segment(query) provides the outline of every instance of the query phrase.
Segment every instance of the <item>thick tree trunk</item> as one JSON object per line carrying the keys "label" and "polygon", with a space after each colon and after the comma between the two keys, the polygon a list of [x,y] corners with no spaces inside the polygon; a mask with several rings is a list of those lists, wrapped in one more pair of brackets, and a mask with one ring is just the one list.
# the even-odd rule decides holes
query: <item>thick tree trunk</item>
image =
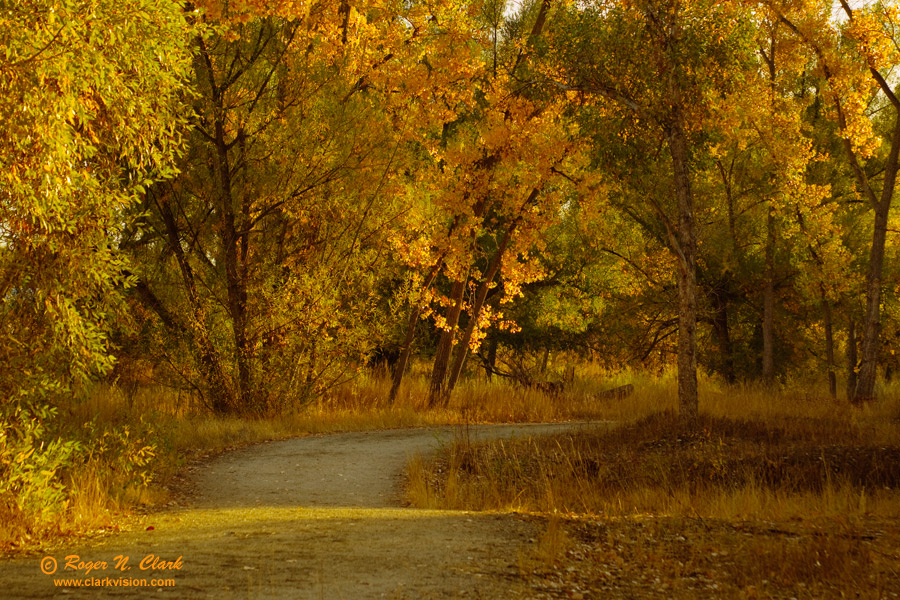
{"label": "thick tree trunk", "polygon": [[231,171],[228,154],[229,146],[225,139],[224,122],[217,120],[215,126],[215,141],[214,164],[218,178],[220,207],[222,213],[223,259],[226,277],[227,306],[230,318],[234,348],[233,355],[238,374],[238,383],[236,394],[240,410],[248,410],[253,406],[252,397],[252,386],[250,365],[252,359],[248,342],[247,303],[246,283],[243,279],[239,251],[240,240],[232,190]]}
{"label": "thick tree trunk", "polygon": [[866,312],[863,325],[863,336],[858,379],[854,398],[854,402],[863,402],[873,400],[876,380],[880,346],[880,329],[881,275],[883,263],[887,220],[887,210],[882,217],[876,212],[874,239],[870,254],[870,264],[867,276],[867,295]]}
{"label": "thick tree trunk", "polygon": [[767,217],[767,230],[765,254],[765,282],[763,304],[763,320],[762,325],[763,343],[762,366],[762,379],[768,386],[774,382],[774,324],[775,302],[775,268],[774,264],[775,228],[773,211],[769,206]]}
{"label": "thick tree trunk", "polygon": [[695,226],[693,211],[693,202],[690,178],[688,143],[684,127],[683,116],[678,97],[673,97],[672,123],[667,133],[673,165],[674,184],[678,210],[678,222],[676,251],[678,263],[679,326],[678,345],[678,397],[680,414],[685,418],[692,419],[698,416],[697,359],[696,344],[697,309],[696,248]]}
{"label": "thick tree trunk", "polygon": [[885,166],[884,181],[881,197],[875,208],[873,239],[870,251],[866,289],[867,297],[859,375],[855,396],[856,402],[874,400],[874,395],[880,347],[880,310],[882,277],[888,219],[898,167],[898,153],[900,153],[900,116],[898,116],[895,126],[891,149]]}

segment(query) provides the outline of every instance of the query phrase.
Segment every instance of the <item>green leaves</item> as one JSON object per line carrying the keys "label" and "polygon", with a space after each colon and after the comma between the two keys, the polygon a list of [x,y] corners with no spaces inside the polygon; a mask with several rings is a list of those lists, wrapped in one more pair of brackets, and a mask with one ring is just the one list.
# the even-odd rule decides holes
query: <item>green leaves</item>
{"label": "green leaves", "polygon": [[[39,361],[47,373],[58,372],[62,382],[82,380],[94,372],[108,370],[111,364],[106,339],[107,320],[115,310],[115,288],[123,282],[124,262],[112,252],[109,234],[142,184],[166,169],[180,145],[183,120],[178,102],[188,61],[187,28],[178,2],[161,0],[144,0],[125,4],[109,1],[59,0],[28,0],[4,5],[0,11],[0,39],[5,40],[0,67],[0,117],[6,125],[6,133],[0,140],[0,292],[4,300],[0,318],[6,325],[0,337],[0,358],[9,363]],[[17,387],[13,373],[0,387],[9,393]]]}
{"label": "green leaves", "polygon": [[5,125],[0,141],[0,366],[0,494],[39,521],[43,513],[63,507],[65,495],[59,476],[61,468],[72,463],[78,445],[46,433],[56,414],[50,405],[72,387],[111,369],[109,325],[124,314],[120,291],[127,282],[125,261],[114,248],[125,208],[133,202],[142,185],[168,171],[181,146],[185,116],[180,112],[185,70],[189,63],[188,28],[180,3],[173,0],[140,0],[124,3],[111,0],[20,0],[0,2],[0,119]]}

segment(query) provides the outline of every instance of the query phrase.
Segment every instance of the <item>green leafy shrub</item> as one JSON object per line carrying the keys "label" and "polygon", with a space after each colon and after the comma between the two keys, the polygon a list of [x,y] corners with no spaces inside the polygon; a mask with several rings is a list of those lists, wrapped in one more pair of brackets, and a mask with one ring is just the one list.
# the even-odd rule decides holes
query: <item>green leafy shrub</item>
{"label": "green leafy shrub", "polygon": [[73,466],[83,447],[79,442],[47,435],[46,424],[55,418],[57,409],[41,404],[21,401],[5,408],[0,414],[0,497],[8,510],[12,510],[30,520],[41,521],[49,514],[63,510],[66,505],[66,495],[62,477],[64,470]]}
{"label": "green leafy shrub", "polygon": [[142,419],[135,425],[126,424],[114,426],[104,423],[95,418],[84,426],[85,435],[84,442],[83,467],[89,465],[102,471],[111,488],[110,492],[114,494],[130,487],[145,487],[151,482],[153,462],[157,455],[156,433],[152,427]]}

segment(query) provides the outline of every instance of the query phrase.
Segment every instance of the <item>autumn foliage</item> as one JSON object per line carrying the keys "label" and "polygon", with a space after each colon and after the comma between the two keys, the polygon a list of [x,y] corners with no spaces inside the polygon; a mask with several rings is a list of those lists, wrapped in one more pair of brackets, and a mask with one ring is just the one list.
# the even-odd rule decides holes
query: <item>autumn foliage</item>
{"label": "autumn foliage", "polygon": [[273,416],[319,401],[372,365],[387,365],[393,403],[413,365],[429,382],[424,406],[447,407],[455,386],[479,371],[556,394],[573,378],[547,367],[550,357],[658,371],[675,366],[681,416],[698,417],[698,370],[729,383],[760,381],[770,388],[798,376],[828,380],[831,395],[859,403],[880,399],[879,383],[896,371],[900,319],[894,191],[900,156],[900,105],[893,86],[900,8],[894,1],[857,7],[816,0],[579,2],[476,0],[393,1],[137,0],[27,0],[0,3],[0,417],[0,505],[26,510],[26,488],[37,480],[57,508],[64,503],[60,476],[82,450],[53,426],[58,403],[97,379],[131,391],[142,385],[164,385],[218,415]]}

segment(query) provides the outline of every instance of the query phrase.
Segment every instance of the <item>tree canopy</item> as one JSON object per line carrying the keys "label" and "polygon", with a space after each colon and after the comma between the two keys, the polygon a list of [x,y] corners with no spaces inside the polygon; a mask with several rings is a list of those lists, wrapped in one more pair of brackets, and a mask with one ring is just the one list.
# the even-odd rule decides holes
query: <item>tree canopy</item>
{"label": "tree canopy", "polygon": [[655,0],[508,3],[498,0],[411,2],[222,2],[36,0],[0,4],[0,108],[6,128],[0,143],[0,348],[6,405],[107,373],[116,364],[142,361],[157,377],[194,393],[217,413],[273,413],[320,396],[376,358],[393,364],[393,397],[413,359],[431,364],[431,404],[445,403],[457,382],[479,362],[493,373],[498,356],[561,351],[617,366],[677,367],[681,410],[696,415],[698,368],[737,381],[773,382],[797,373],[820,373],[836,395],[839,374],[854,401],[877,397],[876,379],[894,372],[898,325],[894,191],[900,148],[900,107],[893,84],[899,7],[891,1],[854,8],[823,1]]}

